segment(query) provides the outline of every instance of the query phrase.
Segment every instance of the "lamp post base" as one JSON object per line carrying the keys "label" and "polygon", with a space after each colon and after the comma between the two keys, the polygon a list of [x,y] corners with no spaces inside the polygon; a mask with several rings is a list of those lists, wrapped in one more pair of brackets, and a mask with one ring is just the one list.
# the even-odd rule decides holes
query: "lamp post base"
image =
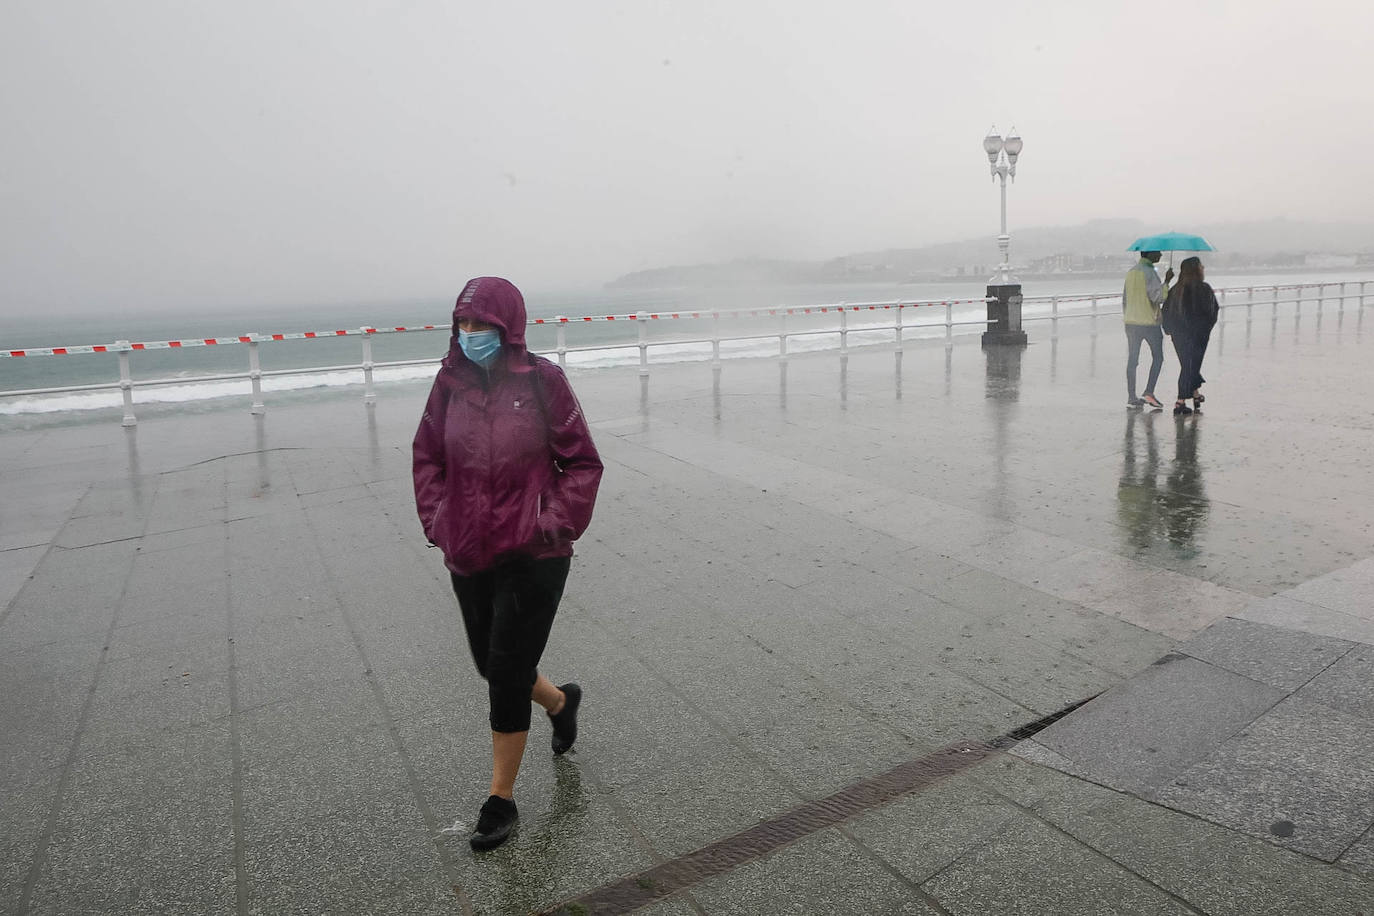
{"label": "lamp post base", "polygon": [[987,316],[988,328],[982,335],[981,342],[983,347],[996,346],[1009,346],[1024,347],[1028,345],[1028,338],[1021,325],[1022,288],[1020,284],[995,284],[987,286]]}
{"label": "lamp post base", "polygon": [[990,346],[1011,346],[1024,348],[1028,346],[1028,337],[1024,331],[1009,332],[987,331],[981,335],[981,344],[984,349]]}

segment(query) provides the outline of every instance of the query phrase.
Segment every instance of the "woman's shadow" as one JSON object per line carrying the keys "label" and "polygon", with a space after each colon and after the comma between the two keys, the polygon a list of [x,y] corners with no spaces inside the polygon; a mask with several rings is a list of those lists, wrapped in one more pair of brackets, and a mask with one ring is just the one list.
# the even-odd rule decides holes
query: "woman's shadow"
{"label": "woman's shadow", "polygon": [[1127,415],[1123,444],[1123,464],[1117,492],[1118,519],[1131,555],[1161,553],[1172,558],[1193,558],[1198,552],[1196,540],[1209,509],[1198,459],[1198,423],[1196,417],[1175,417],[1175,453],[1164,480],[1160,480],[1161,466],[1156,422],[1168,422],[1153,412],[1130,411]]}
{"label": "woman's shadow", "polygon": [[1198,416],[1175,416],[1175,457],[1168,476],[1164,493],[1166,511],[1168,540],[1178,554],[1191,559],[1198,554],[1197,538],[1210,512],[1210,504],[1205,492],[1202,470],[1198,458],[1200,431]]}

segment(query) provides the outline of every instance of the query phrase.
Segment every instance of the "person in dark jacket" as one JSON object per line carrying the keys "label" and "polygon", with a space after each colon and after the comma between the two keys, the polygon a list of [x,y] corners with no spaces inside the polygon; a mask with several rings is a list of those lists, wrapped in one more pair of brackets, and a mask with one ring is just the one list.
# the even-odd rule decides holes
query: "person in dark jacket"
{"label": "person in dark jacket", "polygon": [[[1178,392],[1173,412],[1177,415],[1192,414],[1206,399],[1199,389],[1204,382],[1200,369],[1212,329],[1216,323],[1219,309],[1213,289],[1204,280],[1205,272],[1200,259],[1194,256],[1186,259],[1180,265],[1179,282],[1169,293],[1163,309],[1165,331],[1171,336],[1180,365]],[[1185,402],[1191,397],[1195,407],[1189,408]]]}
{"label": "person in dark jacket", "polygon": [[494,773],[470,843],[477,850],[504,843],[519,818],[513,791],[531,723],[531,700],[543,707],[552,722],[552,753],[564,754],[576,739],[581,690],[575,682],[557,686],[537,670],[569,572],[574,543],[590,522],[603,468],[580,406],[561,368],[525,348],[526,309],[520,292],[506,279],[483,277],[469,281],[455,303],[450,348],[439,369],[413,442],[413,475],[417,511],[426,537],[445,557],[477,670],[488,683]]}

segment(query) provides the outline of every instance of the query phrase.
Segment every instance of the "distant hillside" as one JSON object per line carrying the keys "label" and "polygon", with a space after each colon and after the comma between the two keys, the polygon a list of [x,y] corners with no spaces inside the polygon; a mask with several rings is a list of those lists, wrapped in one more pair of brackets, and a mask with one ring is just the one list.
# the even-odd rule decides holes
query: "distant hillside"
{"label": "distant hillside", "polygon": [[[1032,227],[1013,231],[1011,247],[1013,263],[1021,265],[1061,255],[1126,263],[1132,258],[1124,250],[1134,239],[1149,233],[1173,230],[1197,232],[1218,249],[1212,260],[1219,265],[1288,264],[1310,253],[1374,254],[1374,223],[1319,223],[1281,219],[1179,226],[1158,226],[1134,219],[1101,219],[1074,226]],[[651,287],[824,282],[865,276],[877,280],[898,280],[991,269],[999,257],[994,238],[989,236],[917,247],[855,253],[820,262],[747,259],[724,263],[664,267],[634,272],[615,279],[607,287]]]}

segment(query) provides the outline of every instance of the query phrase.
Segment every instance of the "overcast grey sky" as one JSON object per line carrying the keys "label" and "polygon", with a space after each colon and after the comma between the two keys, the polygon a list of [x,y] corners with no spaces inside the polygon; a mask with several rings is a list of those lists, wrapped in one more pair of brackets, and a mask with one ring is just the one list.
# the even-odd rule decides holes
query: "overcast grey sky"
{"label": "overcast grey sky", "polygon": [[189,2],[185,0],[5,0],[0,12],[0,315],[73,307],[390,299],[457,290],[471,274],[503,274],[530,288],[588,287],[638,268],[742,257],[811,258],[974,236],[997,233],[997,199],[979,143],[990,124],[1018,127],[1026,145],[1009,203],[1011,226],[1065,224],[1101,216],[1136,216],[1182,230],[1192,220],[1265,218],[1366,219],[1370,210],[1374,5],[1351,2],[947,2],[476,2],[300,0]]}

